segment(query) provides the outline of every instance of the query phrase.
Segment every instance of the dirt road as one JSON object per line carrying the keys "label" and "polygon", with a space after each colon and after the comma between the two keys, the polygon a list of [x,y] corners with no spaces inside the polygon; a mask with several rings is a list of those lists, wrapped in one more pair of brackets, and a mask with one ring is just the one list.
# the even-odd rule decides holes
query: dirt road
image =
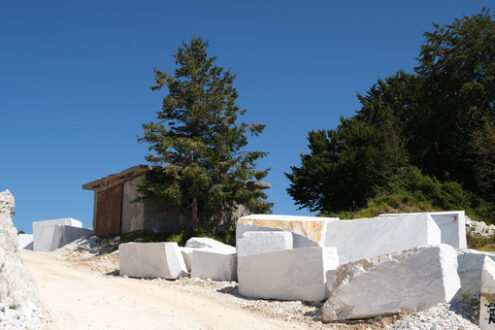
{"label": "dirt road", "polygon": [[40,289],[42,299],[53,329],[250,329],[297,329],[301,326],[278,320],[272,320],[264,316],[208,296],[199,294],[189,295],[172,286],[166,287],[158,286],[149,281],[145,281],[100,274],[84,268],[72,265],[49,254],[39,253],[24,250],[21,254],[25,264],[31,272]]}

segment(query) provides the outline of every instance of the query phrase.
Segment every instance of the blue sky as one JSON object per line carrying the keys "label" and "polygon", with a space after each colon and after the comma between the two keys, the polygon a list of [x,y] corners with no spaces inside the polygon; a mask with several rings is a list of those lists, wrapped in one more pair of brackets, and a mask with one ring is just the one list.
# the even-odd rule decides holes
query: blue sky
{"label": "blue sky", "polygon": [[260,168],[272,168],[267,180],[274,187],[268,191],[270,201],[275,203],[274,214],[311,214],[306,210],[298,210],[286,192],[289,183],[284,174],[291,166],[300,164],[299,155],[307,151],[306,133],[311,129],[335,128],[341,116],[351,116],[359,107],[355,93],[366,91],[377,79],[394,73],[400,69],[412,71],[423,39],[422,32],[432,30],[432,22],[445,24],[462,15],[470,15],[489,5],[488,1],[246,1],[79,1],[40,1],[0,0],[0,190],[9,189],[16,199],[14,223],[18,229],[31,232],[31,221],[62,217],[72,217],[83,221],[85,228],[92,225],[93,192],[81,190],[82,184],[143,162],[148,146],[136,143],[136,136],[142,133],[142,123],[154,120],[166,91],[152,92],[153,67],[169,73],[175,69],[172,55],[182,40],[188,41],[196,34],[210,41],[209,54],[218,56],[218,64],[229,68],[238,75],[235,84],[239,94],[238,104],[247,111],[244,121],[268,124],[264,134],[251,140],[248,149],[268,151],[270,155],[258,164]]}

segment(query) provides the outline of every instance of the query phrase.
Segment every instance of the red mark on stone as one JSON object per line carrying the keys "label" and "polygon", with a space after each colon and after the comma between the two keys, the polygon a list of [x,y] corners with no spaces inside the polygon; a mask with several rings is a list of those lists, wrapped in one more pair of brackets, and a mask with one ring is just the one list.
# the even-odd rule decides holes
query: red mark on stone
{"label": "red mark on stone", "polygon": [[457,216],[454,216],[454,218],[453,222],[457,222]]}

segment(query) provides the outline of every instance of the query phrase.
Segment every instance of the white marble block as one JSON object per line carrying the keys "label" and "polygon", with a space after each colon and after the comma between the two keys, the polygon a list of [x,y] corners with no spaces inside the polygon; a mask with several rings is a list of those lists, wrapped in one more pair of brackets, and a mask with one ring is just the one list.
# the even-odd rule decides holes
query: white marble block
{"label": "white marble block", "polygon": [[441,303],[449,302],[460,288],[460,282],[457,272],[457,252],[449,245],[441,244],[441,245],[412,249],[361,260],[339,266],[336,270],[334,280],[328,283],[330,294],[329,298],[323,307],[322,320],[326,322],[338,320],[368,318],[381,315],[420,311]]}
{"label": "white marble block", "polygon": [[238,261],[238,271],[239,293],[245,297],[284,300],[296,300],[316,302],[324,300],[328,293],[325,284],[327,271],[334,269],[339,265],[337,252],[336,248],[329,248],[311,247],[286,250],[255,255],[239,256]]}
{"label": "white marble block", "polygon": [[237,250],[238,256],[243,256],[259,254],[283,250],[292,249],[293,247],[293,240],[291,232],[273,231],[261,231],[257,232],[254,232],[244,232],[240,239],[237,242]]}
{"label": "white marble block", "polygon": [[323,247],[325,242],[325,236],[328,223],[339,221],[339,218],[313,217],[305,216],[272,215],[256,214],[252,214],[238,219],[236,227],[236,242],[241,238],[244,232],[251,231],[285,231],[293,233],[293,248],[308,247]]}
{"label": "white marble block", "polygon": [[444,212],[435,212],[413,213],[391,214],[381,214],[380,217],[397,217],[414,216],[420,214],[429,214],[433,219],[441,231],[441,243],[448,244],[456,248],[464,249],[467,248],[466,229],[466,219],[464,211],[448,211]]}
{"label": "white marble block", "polygon": [[237,255],[235,252],[215,249],[202,248],[204,249],[194,249],[192,255],[191,278],[195,278],[210,279],[216,281],[237,281]]}
{"label": "white marble block", "polygon": [[215,240],[210,238],[204,237],[192,237],[186,242],[185,247],[190,248],[200,249],[207,248],[223,251],[233,252],[234,253],[236,252],[236,248],[232,246]]}
{"label": "white marble block", "polygon": [[485,252],[470,249],[458,251],[458,273],[461,283],[461,289],[459,293],[459,298],[461,298],[463,294],[476,295],[480,294],[483,266],[485,262],[485,258],[487,257],[493,260],[495,259],[495,253]]}
{"label": "white marble block", "polygon": [[[60,241],[61,237],[59,232],[63,230],[59,226],[69,226],[78,228],[82,228],[82,222],[72,218],[61,218],[59,219],[45,220],[41,221],[33,222],[33,247],[34,251],[52,251],[60,247],[61,242]],[[83,235],[87,234],[84,231]],[[65,239],[62,240],[66,241]]]}
{"label": "white marble block", "polygon": [[187,274],[187,270],[181,253],[176,242],[172,243],[127,243],[119,245],[120,271],[121,276],[127,275],[131,277],[146,278],[155,278],[176,279]]}
{"label": "white marble block", "polygon": [[33,250],[33,235],[31,234],[19,234],[17,235],[18,239],[18,245],[19,249]]}
{"label": "white marble block", "polygon": [[424,246],[440,244],[441,233],[438,227],[429,214],[419,214],[414,216],[402,217],[386,217],[366,218],[351,220],[345,220],[333,222],[327,226],[326,239],[325,246],[336,246],[339,253],[339,259],[341,264],[393,252]]}
{"label": "white marble block", "polygon": [[495,262],[487,257],[484,261],[482,272],[481,284],[480,307],[479,325],[482,330],[489,329],[495,329]]}

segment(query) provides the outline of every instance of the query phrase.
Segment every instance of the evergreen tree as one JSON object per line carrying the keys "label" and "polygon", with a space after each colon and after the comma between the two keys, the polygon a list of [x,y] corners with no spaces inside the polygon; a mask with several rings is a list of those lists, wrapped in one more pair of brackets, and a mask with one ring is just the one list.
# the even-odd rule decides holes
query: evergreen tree
{"label": "evergreen tree", "polygon": [[218,214],[226,210],[232,210],[239,204],[247,205],[253,212],[268,212],[271,205],[263,200],[267,197],[259,188],[247,185],[248,180],[260,180],[267,175],[267,170],[257,170],[254,165],[258,159],[265,157],[268,153],[257,151],[241,151],[248,144],[248,136],[261,134],[266,125],[239,123],[239,118],[247,112],[236,105],[237,92],[233,85],[235,75],[229,71],[215,65],[216,57],[209,57],[207,53],[208,42],[194,36],[190,43],[183,42],[174,56],[177,67],[173,75],[155,69],[156,83],[151,90],[159,90],[164,87],[168,88],[168,95],[164,96],[161,110],[157,112],[158,122],[153,122],[143,125],[144,135],[137,140],[150,144],[146,160],[157,166],[139,190],[143,199],[148,198],[167,201],[190,209],[192,216],[192,226],[195,231],[198,227],[198,210],[208,210]]}

